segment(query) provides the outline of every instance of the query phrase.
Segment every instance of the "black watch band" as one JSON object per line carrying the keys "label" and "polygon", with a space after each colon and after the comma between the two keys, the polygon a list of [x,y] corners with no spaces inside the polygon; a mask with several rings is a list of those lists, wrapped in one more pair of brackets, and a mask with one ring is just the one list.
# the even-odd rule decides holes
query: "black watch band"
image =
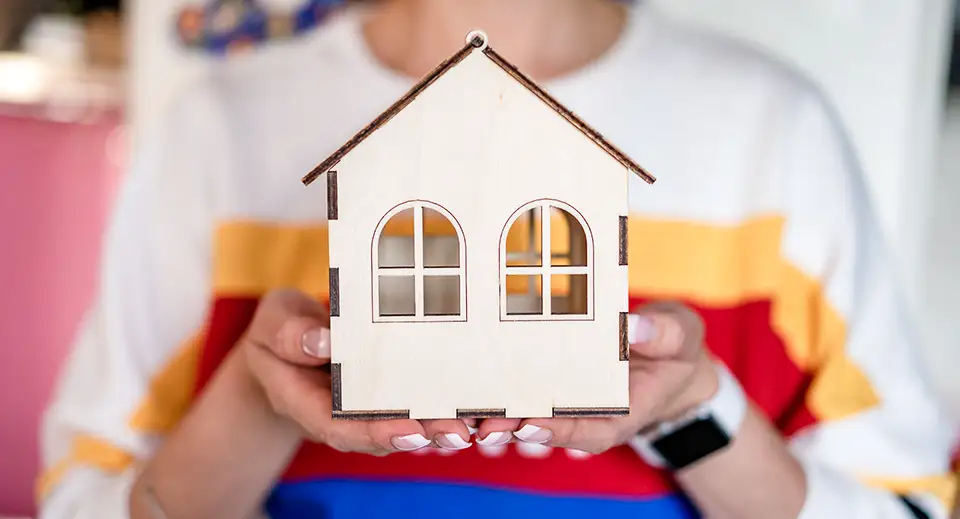
{"label": "black watch band", "polygon": [[731,443],[731,439],[711,414],[706,414],[695,417],[675,430],[651,441],[651,446],[671,469],[678,470],[689,466],[725,448]]}

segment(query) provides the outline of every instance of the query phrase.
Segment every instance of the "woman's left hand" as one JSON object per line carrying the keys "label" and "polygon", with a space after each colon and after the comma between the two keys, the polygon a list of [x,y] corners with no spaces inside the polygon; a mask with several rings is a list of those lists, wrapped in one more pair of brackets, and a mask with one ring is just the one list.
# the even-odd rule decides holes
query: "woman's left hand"
{"label": "woman's left hand", "polygon": [[597,454],[626,443],[642,429],[657,422],[674,419],[712,396],[717,389],[718,381],[713,363],[704,346],[704,326],[698,315],[683,305],[665,302],[651,304],[636,310],[632,316],[635,342],[631,344],[629,388],[631,408],[628,416],[609,418],[552,418],[517,420],[507,419],[489,419],[482,422],[477,433],[477,443],[481,445],[499,445],[512,440],[580,450]]}

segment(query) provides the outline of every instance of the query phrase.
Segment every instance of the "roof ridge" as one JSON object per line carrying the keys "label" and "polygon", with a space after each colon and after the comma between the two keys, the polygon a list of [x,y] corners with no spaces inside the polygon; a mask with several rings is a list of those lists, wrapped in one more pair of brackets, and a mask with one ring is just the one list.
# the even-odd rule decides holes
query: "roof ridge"
{"label": "roof ridge", "polygon": [[650,184],[655,182],[655,178],[570,110],[554,98],[516,67],[489,46],[484,34],[480,31],[471,31],[464,46],[454,54],[441,63],[419,81],[407,92],[376,118],[359,131],[343,145],[306,175],[301,180],[304,185],[308,185],[337,164],[341,159],[375,131],[395,116],[407,106],[422,92],[449,70],[468,56],[475,50],[479,50],[489,59],[595,143],[612,157]]}

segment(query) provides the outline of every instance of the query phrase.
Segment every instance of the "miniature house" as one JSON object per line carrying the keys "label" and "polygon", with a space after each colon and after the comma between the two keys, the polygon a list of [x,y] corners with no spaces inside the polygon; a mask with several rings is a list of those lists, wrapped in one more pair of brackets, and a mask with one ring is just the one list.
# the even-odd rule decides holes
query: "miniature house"
{"label": "miniature house", "polygon": [[333,406],[335,417],[352,419],[492,417],[611,416],[629,413],[627,324],[628,282],[626,243],[629,175],[637,175],[652,184],[653,178],[494,51],[482,33],[473,32],[459,50],[303,179],[305,184],[325,176],[329,233]]}

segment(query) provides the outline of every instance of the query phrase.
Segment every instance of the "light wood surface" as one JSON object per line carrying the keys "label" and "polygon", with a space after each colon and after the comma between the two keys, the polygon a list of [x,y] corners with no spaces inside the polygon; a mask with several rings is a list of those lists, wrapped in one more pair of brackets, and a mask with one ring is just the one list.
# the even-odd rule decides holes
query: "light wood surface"
{"label": "light wood surface", "polygon": [[[628,169],[481,53],[475,50],[337,163],[338,218],[330,223],[330,263],[339,272],[339,316],[332,319],[333,362],[338,365],[341,411],[408,413],[411,418],[453,418],[461,409],[499,411],[510,417],[553,416],[555,408],[628,408],[627,363],[620,359],[620,313],[627,311],[627,267],[619,264],[619,217],[627,214]],[[528,298],[524,312],[537,311],[542,315],[506,315],[507,296],[532,297],[530,293],[505,294],[506,240],[512,222],[531,207],[563,209],[568,232],[566,258],[551,267],[553,217],[539,220],[540,262],[536,267],[515,267],[513,273],[541,275],[539,290],[552,295],[550,274],[587,274],[573,283],[565,283],[561,297],[586,292],[586,304],[574,305],[561,298]],[[425,280],[435,275],[458,275],[456,305],[439,316],[426,315],[424,297],[431,297]],[[424,231],[423,207],[436,210],[456,232],[441,242],[425,242],[434,233]],[[377,312],[391,296],[407,300],[406,315],[383,318]],[[407,276],[413,296],[381,291],[384,278]],[[457,257],[457,263],[434,270],[424,266],[427,257],[438,254]],[[396,247],[381,252],[380,230],[392,227]],[[412,208],[412,230],[393,218]],[[382,262],[406,260],[385,277]],[[325,200],[325,189],[317,188],[319,204]],[[565,313],[555,316],[554,301]]]}

